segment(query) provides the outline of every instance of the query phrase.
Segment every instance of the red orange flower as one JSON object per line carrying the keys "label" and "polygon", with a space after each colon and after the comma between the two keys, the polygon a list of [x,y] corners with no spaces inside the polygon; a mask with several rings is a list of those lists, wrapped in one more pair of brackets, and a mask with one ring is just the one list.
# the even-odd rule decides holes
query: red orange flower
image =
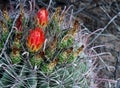
{"label": "red orange flower", "polygon": [[42,46],[45,40],[45,36],[43,30],[40,28],[38,27],[36,28],[32,30],[31,29],[27,40],[27,46],[31,52],[37,52]]}
{"label": "red orange flower", "polygon": [[46,27],[48,23],[48,11],[44,8],[40,9],[37,13],[37,24],[41,26],[42,27]]}

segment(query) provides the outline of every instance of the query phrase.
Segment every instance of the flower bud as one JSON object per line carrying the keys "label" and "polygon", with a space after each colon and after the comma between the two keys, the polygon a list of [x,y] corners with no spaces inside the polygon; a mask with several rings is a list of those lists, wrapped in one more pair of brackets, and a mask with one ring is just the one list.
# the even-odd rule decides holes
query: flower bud
{"label": "flower bud", "polygon": [[45,40],[45,38],[43,30],[40,28],[38,27],[36,28],[32,30],[31,29],[27,40],[27,46],[31,52],[37,52],[39,49],[40,51],[40,49],[42,46]]}
{"label": "flower bud", "polygon": [[37,13],[37,24],[42,27],[46,27],[48,23],[48,11],[44,8],[40,9]]}

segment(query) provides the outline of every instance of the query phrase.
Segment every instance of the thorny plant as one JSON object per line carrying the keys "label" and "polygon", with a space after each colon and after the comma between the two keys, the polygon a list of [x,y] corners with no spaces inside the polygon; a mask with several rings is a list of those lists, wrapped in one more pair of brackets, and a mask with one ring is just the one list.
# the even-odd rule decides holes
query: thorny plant
{"label": "thorny plant", "polygon": [[[113,18],[104,28],[97,29],[96,31],[92,32],[87,29],[84,24],[80,24],[78,20],[72,15],[72,10],[70,15],[68,11],[70,10],[71,6],[67,9],[66,10],[66,6],[62,11],[60,7],[56,8],[55,12],[51,13],[49,13],[49,21],[46,27],[43,27],[43,32],[44,30],[46,39],[42,47],[34,52],[29,51],[28,47],[34,48],[34,46],[31,47],[31,42],[29,47],[26,46],[26,42],[29,42],[26,37],[31,34],[29,34],[30,29],[34,29],[37,26],[42,26],[35,23],[38,21],[36,21],[33,12],[36,12],[35,6],[35,2],[29,1],[28,1],[30,5],[30,9],[29,12],[25,11],[24,6],[24,5],[20,3],[16,6],[16,10],[15,11],[20,9],[13,19],[5,9],[2,13],[3,14],[2,16],[4,20],[1,21],[1,26],[2,34],[0,44],[0,75],[1,77],[0,82],[0,86],[3,88],[10,88],[8,87],[15,88],[49,88],[47,87],[54,88],[97,88],[98,83],[102,81],[107,81],[110,83],[116,83],[116,81],[114,80],[97,78],[97,72],[96,74],[97,64],[97,60],[100,60],[108,70],[109,72],[110,68],[104,61],[101,56],[106,55],[112,56],[109,52],[101,52],[99,53],[95,50],[98,48],[105,47],[105,45],[92,46],[92,44],[104,31],[108,26],[119,14],[114,17]],[[52,12],[51,6],[52,0],[50,0],[47,10]],[[94,35],[95,35],[95,37],[91,40],[89,39]]]}

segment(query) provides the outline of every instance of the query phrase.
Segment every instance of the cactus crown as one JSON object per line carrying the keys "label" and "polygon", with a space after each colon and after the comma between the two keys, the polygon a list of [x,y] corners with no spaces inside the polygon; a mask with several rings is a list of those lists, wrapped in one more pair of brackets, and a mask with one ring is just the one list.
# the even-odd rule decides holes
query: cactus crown
{"label": "cactus crown", "polygon": [[[85,35],[90,33],[83,30],[82,30],[78,20],[74,19],[67,15],[67,10],[63,10],[62,11],[60,7],[58,8],[57,8],[53,14],[50,14],[45,8],[39,9],[34,18],[31,14],[29,18],[29,20],[26,16],[27,12],[20,12],[13,20],[7,13],[3,19],[7,19],[6,25],[3,21],[0,23],[3,30],[2,31],[2,35],[0,43],[0,54],[1,52],[0,61],[0,72],[2,72],[0,75],[1,76],[0,81],[0,86],[3,88],[88,88],[89,86],[90,80],[87,80],[87,79],[84,74],[88,71],[89,67],[86,62],[87,58],[87,56],[85,52],[84,51],[86,47],[87,39]],[[76,38],[76,37],[80,32],[80,36]],[[8,15],[8,18],[6,18],[6,15]],[[50,17],[48,17],[48,12],[49,14]]]}

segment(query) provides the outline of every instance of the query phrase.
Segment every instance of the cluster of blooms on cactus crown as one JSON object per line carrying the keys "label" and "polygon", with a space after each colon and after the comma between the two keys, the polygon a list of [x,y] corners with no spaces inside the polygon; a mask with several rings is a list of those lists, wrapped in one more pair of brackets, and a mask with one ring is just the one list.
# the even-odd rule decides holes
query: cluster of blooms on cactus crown
{"label": "cluster of blooms on cactus crown", "polygon": [[42,28],[46,26],[48,22],[48,11],[44,8],[40,9],[37,13],[36,20],[37,18],[37,24],[38,24],[36,28],[30,30],[30,32],[27,39],[27,46],[31,52],[36,52],[41,49],[42,45],[44,44],[45,38],[44,32]]}

